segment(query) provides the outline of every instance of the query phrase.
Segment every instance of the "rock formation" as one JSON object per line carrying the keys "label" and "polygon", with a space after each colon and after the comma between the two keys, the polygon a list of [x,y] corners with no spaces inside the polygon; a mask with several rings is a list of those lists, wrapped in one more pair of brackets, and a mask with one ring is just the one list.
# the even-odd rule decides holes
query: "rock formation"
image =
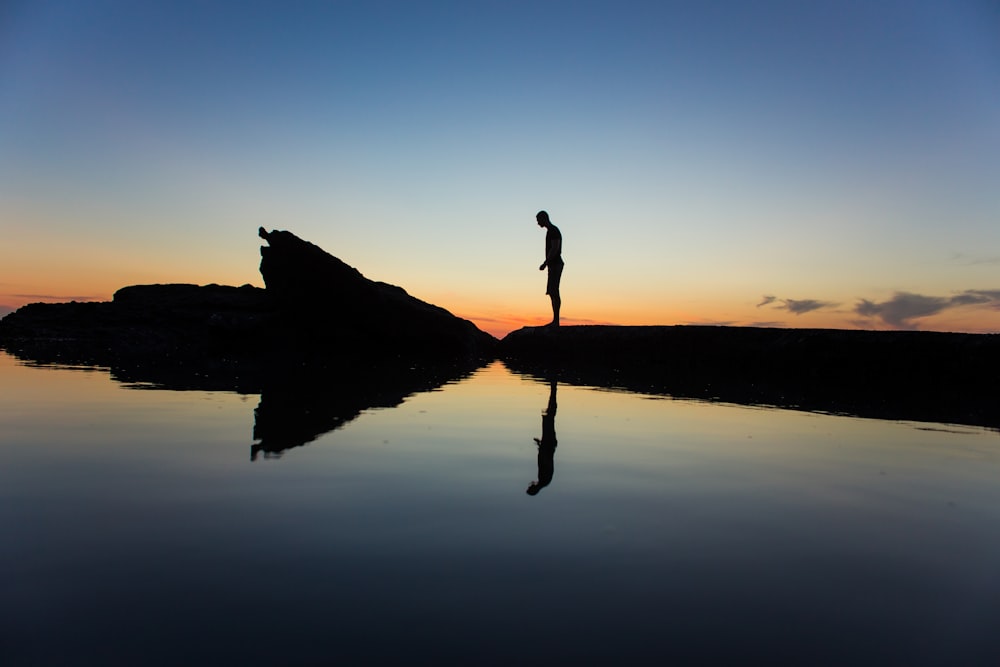
{"label": "rock formation", "polygon": [[276,332],[286,344],[301,344],[304,340],[311,346],[332,352],[370,349],[388,355],[448,357],[490,355],[497,341],[468,321],[456,317],[446,310],[413,297],[400,287],[367,279],[357,270],[313,245],[286,231],[267,231],[261,227],[258,234],[270,244],[261,248],[261,270],[267,291],[282,319],[294,334],[284,339],[282,329]]}
{"label": "rock formation", "polygon": [[220,383],[246,383],[261,372],[287,372],[288,368],[308,366],[317,369],[365,368],[386,362],[420,359],[447,361],[491,358],[496,340],[468,321],[407,294],[402,288],[370,280],[337,258],[286,231],[259,232],[270,244],[261,248],[261,271],[267,288],[180,284],[131,286],[118,290],[110,303],[29,304],[0,320],[0,347],[35,361],[100,365],[119,368],[124,376],[161,378],[172,384],[187,382],[203,385],[205,376],[217,377]]}
{"label": "rock formation", "polygon": [[1000,335],[899,331],[831,330],[708,326],[579,326],[556,329],[528,328],[510,333],[501,341],[497,352],[511,370],[567,382],[673,396],[881,418],[958,423],[1000,427],[1000,414],[995,410],[1000,394],[994,379],[1000,367]]}

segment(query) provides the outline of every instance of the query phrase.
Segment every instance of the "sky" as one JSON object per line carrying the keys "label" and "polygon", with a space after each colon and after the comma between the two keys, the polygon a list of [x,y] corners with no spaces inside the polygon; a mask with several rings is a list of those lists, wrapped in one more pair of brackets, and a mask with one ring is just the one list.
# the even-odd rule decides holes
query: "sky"
{"label": "sky", "polygon": [[0,315],[34,301],[106,300],[126,284],[175,283],[261,285],[257,228],[285,229],[324,248],[372,279],[397,285],[498,335],[552,318],[541,264],[545,237],[534,217],[543,208],[563,233],[562,323],[687,324],[1000,332],[1000,4],[993,0],[817,0],[438,2],[147,2],[140,0],[8,0],[0,5]]}

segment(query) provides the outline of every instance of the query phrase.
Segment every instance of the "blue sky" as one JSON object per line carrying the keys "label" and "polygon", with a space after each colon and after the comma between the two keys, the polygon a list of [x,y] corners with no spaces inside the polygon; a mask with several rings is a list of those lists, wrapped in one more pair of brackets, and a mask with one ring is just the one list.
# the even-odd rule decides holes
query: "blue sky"
{"label": "blue sky", "polygon": [[14,2],[0,8],[0,226],[0,309],[39,299],[108,298],[117,287],[143,282],[258,283],[256,226],[286,229],[315,242],[374,279],[395,283],[496,333],[548,319],[543,276],[537,271],[544,241],[533,214],[544,207],[565,235],[564,319],[639,324],[709,323],[1000,331],[1000,6],[993,2],[482,2]]}

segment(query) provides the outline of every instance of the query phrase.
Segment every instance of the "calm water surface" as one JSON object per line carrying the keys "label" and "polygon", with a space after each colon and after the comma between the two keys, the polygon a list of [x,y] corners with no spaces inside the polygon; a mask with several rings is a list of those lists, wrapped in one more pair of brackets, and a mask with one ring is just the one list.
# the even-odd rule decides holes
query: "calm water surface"
{"label": "calm water surface", "polygon": [[259,395],[122,387],[106,371],[30,367],[0,352],[0,665],[36,665],[435,663],[440,664],[642,663],[727,664],[998,664],[1000,657],[1000,440],[996,431],[956,426],[888,422],[659,398],[561,384],[514,375],[498,362],[439,390],[412,395],[395,408],[369,409],[305,444],[250,460]]}

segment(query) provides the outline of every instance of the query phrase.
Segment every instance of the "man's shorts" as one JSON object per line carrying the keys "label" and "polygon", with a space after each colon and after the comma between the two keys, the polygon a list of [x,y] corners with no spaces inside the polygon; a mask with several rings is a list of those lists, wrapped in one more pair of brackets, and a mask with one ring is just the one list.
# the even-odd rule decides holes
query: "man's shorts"
{"label": "man's shorts", "polygon": [[561,262],[555,265],[550,264],[548,267],[548,274],[546,292],[547,295],[558,295],[560,282],[564,266],[564,263]]}

